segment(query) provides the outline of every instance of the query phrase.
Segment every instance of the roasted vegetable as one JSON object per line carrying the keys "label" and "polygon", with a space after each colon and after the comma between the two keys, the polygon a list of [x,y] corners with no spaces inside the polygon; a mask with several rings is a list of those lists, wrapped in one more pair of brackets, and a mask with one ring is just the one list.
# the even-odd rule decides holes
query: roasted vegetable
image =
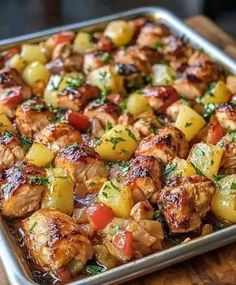
{"label": "roasted vegetable", "polygon": [[34,142],[26,156],[26,161],[35,165],[40,166],[45,166],[49,164],[54,158],[54,154],[48,147],[43,144],[35,142]]}
{"label": "roasted vegetable", "polygon": [[89,51],[93,49],[94,45],[93,41],[92,34],[87,32],[78,32],[78,33],[75,38],[74,41],[73,47],[74,51],[80,53],[84,53]]}
{"label": "roasted vegetable", "polygon": [[153,80],[152,81],[153,85],[171,85],[174,81],[176,78],[176,73],[173,68],[167,65],[163,64],[154,64],[152,68],[153,76]]}
{"label": "roasted vegetable", "polygon": [[39,45],[37,44],[24,44],[22,45],[21,54],[21,58],[27,62],[27,63],[31,63],[37,61],[43,63],[44,63],[48,60],[47,59],[45,55],[41,50]]}
{"label": "roasted vegetable", "polygon": [[148,99],[146,98],[141,94],[137,93],[134,93],[130,95],[127,102],[127,109],[130,114],[134,115],[138,115],[146,111],[151,110],[151,108],[148,102]]}
{"label": "roasted vegetable", "polygon": [[218,103],[222,103],[227,102],[230,98],[231,94],[229,90],[227,89],[226,85],[223,81],[219,81],[216,83],[214,82],[210,84],[210,85],[207,91],[201,99],[201,102],[204,104],[214,103],[214,104]]}
{"label": "roasted vegetable", "polygon": [[52,169],[47,169],[47,176],[49,184],[47,189],[44,193],[41,203],[41,207],[44,208],[53,208],[58,210],[66,214],[71,214],[73,210],[74,206],[73,195],[74,183],[67,170],[66,169],[58,168],[50,168]]}
{"label": "roasted vegetable", "polygon": [[2,113],[0,113],[0,132],[7,131],[11,132],[14,131],[13,125],[12,124],[6,115]]}
{"label": "roasted vegetable", "polygon": [[28,65],[27,65],[22,74],[22,76],[24,80],[27,84],[28,85],[32,87],[35,83],[39,81],[44,81],[42,82],[47,83],[49,79],[50,75],[49,71],[48,71],[42,63],[36,61],[34,62],[33,62]]}
{"label": "roasted vegetable", "polygon": [[137,146],[138,142],[138,137],[137,133],[132,127],[128,126],[120,125],[116,125],[116,126],[104,134],[99,140],[96,144],[95,148],[96,152],[98,152],[102,159],[107,160],[128,160],[135,150]]}

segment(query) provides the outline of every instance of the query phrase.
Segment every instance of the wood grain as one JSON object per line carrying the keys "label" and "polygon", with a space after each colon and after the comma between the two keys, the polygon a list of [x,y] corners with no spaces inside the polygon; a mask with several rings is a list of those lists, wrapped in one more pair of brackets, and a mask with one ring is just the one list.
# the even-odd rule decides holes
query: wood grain
{"label": "wood grain", "polygon": [[[165,269],[132,281],[125,283],[125,285],[186,285],[190,284],[195,285],[220,285],[224,284],[231,285],[236,285],[236,243],[194,258],[182,263],[170,267]],[[234,58],[236,58],[236,41],[217,26],[210,20],[204,16],[199,15],[186,20],[187,24],[189,25]],[[1,262],[0,260],[0,285],[9,285],[8,281]]]}

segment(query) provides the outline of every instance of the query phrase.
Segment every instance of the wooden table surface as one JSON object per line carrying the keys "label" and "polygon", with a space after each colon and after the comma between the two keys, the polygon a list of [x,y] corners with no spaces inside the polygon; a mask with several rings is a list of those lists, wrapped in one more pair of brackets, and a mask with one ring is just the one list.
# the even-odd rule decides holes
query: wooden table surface
{"label": "wooden table surface", "polygon": [[[230,285],[236,284],[236,245],[235,243],[219,249],[199,256],[157,272],[144,276],[143,277],[126,283],[125,285],[185,285],[190,284],[199,285],[203,284],[212,285],[218,285],[225,284]],[[200,15],[186,20],[189,25],[207,38],[231,56],[236,58],[236,41],[207,18]],[[9,285],[9,283],[3,268],[1,261],[0,262],[0,285]]]}

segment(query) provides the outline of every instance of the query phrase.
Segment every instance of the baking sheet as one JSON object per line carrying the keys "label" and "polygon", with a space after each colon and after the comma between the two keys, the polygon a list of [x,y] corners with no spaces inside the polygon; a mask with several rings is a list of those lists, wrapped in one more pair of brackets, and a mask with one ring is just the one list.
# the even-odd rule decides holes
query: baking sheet
{"label": "baking sheet", "polygon": [[[179,262],[236,241],[236,224],[229,227],[205,236],[197,238],[186,243],[178,245],[164,251],[150,255],[139,260],[133,261],[100,274],[68,283],[71,285],[86,285],[111,284],[123,282],[166,267]],[[175,33],[180,36],[184,35],[194,47],[201,48],[231,73],[236,74],[236,62],[187,26],[170,12],[164,9],[157,7],[150,7],[146,8],[140,8],[101,18],[94,20],[73,24],[36,33],[0,41],[0,50],[6,49],[12,46],[19,45],[24,42],[38,42],[46,38],[50,35],[65,30],[77,30],[81,29],[92,30],[104,27],[108,22],[116,19],[129,18],[134,18],[138,16],[142,16],[159,20],[171,29]],[[10,283],[14,285],[28,285],[37,284],[32,279],[32,275],[20,249],[16,246],[13,238],[8,231],[5,223],[0,217],[0,255],[8,276]]]}

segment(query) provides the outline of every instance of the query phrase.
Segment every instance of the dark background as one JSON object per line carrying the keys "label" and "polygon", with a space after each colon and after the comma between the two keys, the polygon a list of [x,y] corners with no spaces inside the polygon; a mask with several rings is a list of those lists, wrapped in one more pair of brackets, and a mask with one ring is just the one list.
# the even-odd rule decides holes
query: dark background
{"label": "dark background", "polygon": [[120,0],[36,0],[0,0],[0,39],[7,38],[32,32],[41,30],[59,25],[68,24],[90,19],[124,10],[128,10],[140,6],[162,6],[171,10],[176,14],[183,19],[198,14],[204,14],[212,19],[227,32],[236,37],[236,0]]}

